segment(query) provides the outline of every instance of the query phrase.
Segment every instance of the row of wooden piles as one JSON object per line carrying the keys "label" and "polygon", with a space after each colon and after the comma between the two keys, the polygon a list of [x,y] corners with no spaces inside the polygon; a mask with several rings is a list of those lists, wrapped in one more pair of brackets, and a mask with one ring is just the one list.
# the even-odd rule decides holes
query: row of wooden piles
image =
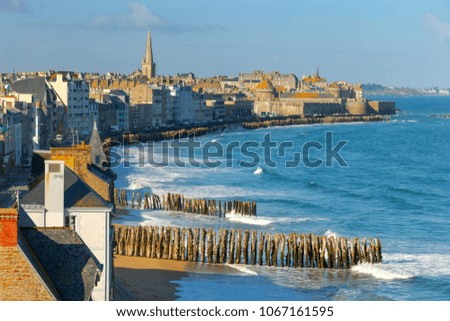
{"label": "row of wooden piles", "polygon": [[364,122],[374,122],[388,120],[389,118],[388,116],[376,115],[338,115],[334,116],[330,115],[321,117],[321,116],[285,117],[278,118],[272,119],[264,119],[264,118],[257,120],[243,122],[242,126],[246,129],[253,129],[269,127],[274,126],[285,126],[307,124],[332,123]]}
{"label": "row of wooden piles", "polygon": [[128,191],[115,189],[115,202],[116,206],[148,210],[158,210],[173,211],[214,216],[224,217],[226,213],[232,213],[241,215],[256,216],[257,207],[256,202],[232,201],[213,200],[205,199],[189,198],[180,194],[167,193],[160,196],[155,194],[146,193],[142,194],[138,192],[132,192],[130,201],[128,201],[127,192]]}
{"label": "row of wooden piles", "polygon": [[380,239],[349,239],[342,237],[333,237],[319,236],[312,234],[272,234],[263,232],[235,229],[222,229],[218,230],[199,228],[162,227],[154,226],[128,226],[116,225],[115,230],[115,253],[121,255],[220,264],[238,264],[261,265],[285,267],[299,267],[344,269],[362,263],[378,263],[382,260]]}
{"label": "row of wooden piles", "polygon": [[302,124],[335,123],[360,122],[360,121],[367,122],[389,120],[389,116],[377,115],[331,115],[327,116],[314,116],[292,117],[292,116],[267,119],[265,118],[256,118],[243,121],[233,121],[217,124],[210,124],[202,127],[182,128],[174,130],[164,130],[151,132],[131,133],[124,133],[119,135],[108,137],[105,141],[107,149],[115,142],[119,141],[127,145],[132,144],[137,142],[169,140],[175,138],[182,138],[195,136],[199,136],[224,130],[232,126],[240,125],[244,128],[251,129],[263,128],[273,126],[286,126]]}

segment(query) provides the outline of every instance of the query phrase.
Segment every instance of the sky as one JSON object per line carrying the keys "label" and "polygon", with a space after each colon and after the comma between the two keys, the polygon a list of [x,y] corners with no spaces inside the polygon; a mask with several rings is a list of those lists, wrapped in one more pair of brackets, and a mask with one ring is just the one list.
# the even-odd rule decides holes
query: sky
{"label": "sky", "polygon": [[264,0],[189,0],[132,0],[80,0],[72,1],[50,0],[0,0],[0,72],[24,71],[70,70],[82,72],[117,72],[127,74],[141,68],[141,59],[144,54],[148,26],[151,26],[154,58],[158,76],[192,72],[198,77],[221,75],[237,76],[241,72],[249,72],[257,70],[293,73],[300,77],[313,71],[319,66],[321,75],[330,81],[345,80],[352,83],[377,83],[382,85],[421,88],[433,87],[450,88],[450,0]]}

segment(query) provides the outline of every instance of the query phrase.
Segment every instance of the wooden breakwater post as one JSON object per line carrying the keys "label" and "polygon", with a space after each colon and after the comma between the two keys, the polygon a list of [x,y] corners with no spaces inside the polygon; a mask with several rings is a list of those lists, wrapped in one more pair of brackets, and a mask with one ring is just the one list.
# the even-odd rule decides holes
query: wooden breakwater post
{"label": "wooden breakwater post", "polygon": [[114,189],[114,202],[117,207],[129,207],[135,209],[154,210],[173,211],[223,217],[228,213],[232,213],[240,215],[256,216],[257,212],[257,203],[248,201],[226,201],[211,199],[190,198],[182,194],[170,193],[160,195],[148,193],[143,193],[132,191],[130,201],[128,201],[127,191],[123,189]]}
{"label": "wooden breakwater post", "polygon": [[302,116],[293,116],[273,118],[261,118],[253,120],[243,122],[242,127],[246,129],[252,129],[265,128],[275,126],[281,126],[304,125],[312,124],[329,123],[339,123],[362,122],[370,122],[387,121],[391,118],[387,115],[339,115],[317,116],[311,116],[306,115]]}
{"label": "wooden breakwater post", "polygon": [[381,243],[379,239],[362,239],[354,238],[350,240],[344,237],[332,237],[293,233],[288,234],[276,233],[272,234],[268,233],[237,229],[221,229],[217,231],[212,229],[147,226],[133,226],[115,225],[115,253],[120,255],[167,259],[216,264],[235,264],[262,265],[282,267],[293,267],[331,269],[347,269],[355,265],[363,263],[378,263],[382,262]]}

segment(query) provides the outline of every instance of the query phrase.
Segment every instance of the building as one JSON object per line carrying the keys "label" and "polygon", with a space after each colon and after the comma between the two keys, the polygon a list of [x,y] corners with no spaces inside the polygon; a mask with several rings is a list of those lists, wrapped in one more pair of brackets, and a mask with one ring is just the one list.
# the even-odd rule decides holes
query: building
{"label": "building", "polygon": [[237,93],[235,94],[223,94],[222,97],[224,99],[225,111],[225,118],[228,120],[240,120],[251,119],[253,116],[253,106],[254,102],[246,97],[243,93]]}
{"label": "building", "polygon": [[147,84],[142,84],[135,87],[130,90],[130,103],[134,105],[141,104],[151,104],[152,102],[153,92],[151,87]]}
{"label": "building", "polygon": [[65,109],[65,115],[61,121],[64,133],[60,135],[67,135],[71,132],[75,131],[79,137],[86,137],[90,136],[92,129],[92,119],[89,98],[89,86],[88,82],[84,81],[83,77],[80,73],[68,72],[56,72],[51,75],[47,81],[48,86],[56,93],[57,101]]}
{"label": "building", "polygon": [[206,101],[204,98],[203,94],[197,93],[195,93],[194,96],[193,100],[194,118],[194,122],[200,124],[205,124],[213,121],[213,111],[212,109],[207,107],[206,105]]}
{"label": "building", "polygon": [[170,91],[164,85],[158,86],[151,85],[150,87],[152,90],[152,128],[167,127],[173,124],[173,103],[171,98]]}
{"label": "building", "polygon": [[11,84],[11,95],[15,96],[17,101],[25,103],[26,107],[19,108],[29,121],[31,127],[33,143],[33,149],[44,149],[49,148],[51,142],[55,140],[56,136],[59,132],[60,123],[64,112],[62,105],[58,107],[57,105],[55,92],[47,85],[45,77],[35,77],[16,81]]}
{"label": "building", "polygon": [[205,100],[206,108],[209,108],[212,112],[212,121],[216,122],[220,121],[224,121],[226,112],[225,106],[225,102],[224,100],[220,94],[215,94],[213,95],[205,95]]}
{"label": "building", "polygon": [[49,300],[55,300],[59,299],[57,291],[49,279],[45,277],[45,272],[34,258],[33,254],[18,228],[18,214],[17,209],[0,209],[0,282],[1,286],[0,297],[0,301],[26,301]]}
{"label": "building", "polygon": [[7,107],[3,104],[0,114],[0,141],[2,141],[2,146],[3,150],[1,152],[3,160],[3,164],[0,165],[3,169],[3,171],[8,172],[14,168],[21,165],[23,144],[22,137],[22,122],[23,116],[21,112],[14,107]]}
{"label": "building", "polygon": [[117,131],[121,132],[129,130],[129,113],[130,99],[128,94],[121,90],[111,90],[108,95],[111,101],[115,105],[116,113],[116,121]]}
{"label": "building", "polygon": [[101,274],[102,268],[78,234],[69,228],[19,227],[21,217],[16,208],[0,209],[0,250],[0,282],[1,286],[0,301],[53,301],[57,300],[78,301],[93,300],[96,295],[95,290]]}
{"label": "building", "polygon": [[28,242],[27,246],[42,265],[53,287],[55,299],[68,300],[108,300],[112,299],[113,263],[112,253],[113,247],[113,229],[111,225],[111,216],[114,210],[114,181],[116,177],[112,170],[102,168],[106,160],[95,123],[90,145],[81,144],[69,147],[60,147],[52,148],[48,151],[36,151],[33,160],[32,175],[37,179],[31,184],[32,190],[20,200],[19,225],[21,233]]}
{"label": "building", "polygon": [[254,71],[251,73],[239,73],[239,86],[241,90],[252,90],[261,83],[265,79],[269,80],[273,86],[277,89],[278,92],[292,92],[297,90],[298,86],[298,78],[293,74],[283,74],[277,71],[273,71],[268,73],[264,73],[263,71]]}
{"label": "building", "polygon": [[153,107],[151,103],[140,103],[142,104],[130,105],[129,110],[129,130],[132,132],[136,132],[150,130],[152,125],[152,107]]}
{"label": "building", "polygon": [[270,80],[275,87],[280,92],[292,92],[297,90],[298,86],[298,81],[297,77],[293,74],[283,74],[277,71],[273,71],[268,74]]}
{"label": "building", "polygon": [[195,118],[194,103],[194,93],[190,86],[176,85],[168,86],[168,90],[169,89],[173,107],[173,119],[175,124],[183,125],[187,125],[193,123]]}
{"label": "building", "polygon": [[151,37],[150,28],[149,26],[148,31],[145,55],[142,60],[142,75],[147,77],[147,79],[150,79],[155,77],[156,73],[156,65],[153,60],[153,55]]}
{"label": "building", "polygon": [[119,132],[128,131],[130,123],[129,117],[130,101],[129,97],[123,90],[106,90],[104,94],[99,95],[98,99],[96,100],[98,125],[98,129],[103,137],[108,135],[112,132]]}
{"label": "building", "polygon": [[90,140],[95,144],[91,146],[83,143],[79,145],[75,145],[68,147],[53,147],[48,150],[35,151],[32,162],[31,175],[35,178],[32,187],[40,183],[44,178],[45,167],[44,165],[46,160],[60,160],[64,161],[66,166],[72,170],[77,175],[97,193],[104,199],[110,203],[114,203],[114,182],[117,176],[109,169],[105,169],[103,165],[106,158],[103,152],[103,146],[100,146],[101,142],[95,135],[95,131]]}
{"label": "building", "polygon": [[300,87],[298,91],[294,92],[283,92],[274,87],[270,79],[265,78],[253,89],[254,105],[254,110],[257,115],[266,116],[317,116],[341,114],[360,115],[380,114],[384,115],[389,114],[395,114],[395,102],[380,102],[370,101],[364,98],[363,90],[360,84],[352,85],[343,81],[329,83],[317,73],[313,75],[303,77],[300,82]]}
{"label": "building", "polygon": [[[111,223],[112,204],[107,202],[61,160],[45,160],[45,178],[26,195],[20,202],[19,227],[23,228],[31,247],[44,267],[53,271],[54,277],[49,276],[56,289],[64,288],[68,283],[83,290],[87,284],[90,288],[90,293],[77,294],[78,300],[110,300],[112,296],[113,261],[112,254],[113,230]],[[92,259],[87,261],[80,271],[71,273],[74,267],[60,257],[64,252],[68,256],[76,258],[84,254],[87,259],[87,253]],[[61,297],[65,300],[75,300],[71,297]],[[83,277],[84,272],[87,276]]]}

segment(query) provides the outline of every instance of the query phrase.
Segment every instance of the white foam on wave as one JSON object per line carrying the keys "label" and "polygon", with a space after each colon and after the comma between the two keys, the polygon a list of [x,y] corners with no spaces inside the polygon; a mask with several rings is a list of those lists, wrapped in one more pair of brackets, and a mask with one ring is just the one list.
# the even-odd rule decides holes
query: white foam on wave
{"label": "white foam on wave", "polygon": [[316,217],[274,217],[273,220],[274,223],[288,224],[305,222],[314,221],[328,221],[330,220],[326,218]]}
{"label": "white foam on wave", "polygon": [[250,216],[237,214],[233,211],[226,213],[226,219],[231,222],[244,224],[251,225],[262,226],[266,226],[277,223],[282,224],[293,224],[310,221],[324,221],[329,220],[324,218],[299,217],[282,217],[256,216]]}
{"label": "white foam on wave", "polygon": [[250,267],[244,265],[236,264],[229,264],[228,266],[236,270],[237,270],[242,273],[248,275],[258,275],[258,273],[250,268]]}
{"label": "white foam on wave", "polygon": [[270,218],[266,217],[256,216],[250,216],[237,214],[233,211],[226,213],[225,218],[231,222],[239,223],[243,224],[252,225],[262,226],[266,226],[274,222],[274,220]]}
{"label": "white foam on wave", "polygon": [[368,274],[378,279],[384,280],[407,279],[420,276],[436,277],[450,275],[450,270],[448,267],[448,262],[450,262],[450,255],[434,254],[395,254],[385,253],[383,256],[383,263],[374,265],[370,264],[363,264],[352,267],[352,271],[355,271],[359,273]]}
{"label": "white foam on wave", "polygon": [[395,119],[393,120],[392,121],[392,122],[405,123],[417,123],[418,121],[419,120],[411,119],[405,119],[397,120],[399,119]]}
{"label": "white foam on wave", "polygon": [[161,213],[159,213],[155,211],[154,213],[145,212],[141,214],[141,217],[146,220],[139,225],[150,226],[175,226],[173,218],[167,215],[162,216]]}
{"label": "white foam on wave", "polygon": [[335,238],[339,236],[336,232],[333,232],[332,230],[328,230],[324,233],[326,237],[331,238],[329,237],[333,237]]}
{"label": "white foam on wave", "polygon": [[259,167],[252,173],[255,175],[260,175],[264,173],[264,169],[260,167]]}
{"label": "white foam on wave", "polygon": [[137,180],[133,180],[129,185],[127,189],[130,190],[137,190],[150,187],[147,185],[143,185],[145,184],[141,181]]}
{"label": "white foam on wave", "polygon": [[359,273],[366,274],[370,275],[377,279],[385,280],[406,279],[413,277],[413,275],[400,271],[396,271],[391,268],[393,267],[387,267],[386,265],[380,264],[375,265],[368,263],[362,263],[364,264],[357,265],[352,267],[351,270]]}

